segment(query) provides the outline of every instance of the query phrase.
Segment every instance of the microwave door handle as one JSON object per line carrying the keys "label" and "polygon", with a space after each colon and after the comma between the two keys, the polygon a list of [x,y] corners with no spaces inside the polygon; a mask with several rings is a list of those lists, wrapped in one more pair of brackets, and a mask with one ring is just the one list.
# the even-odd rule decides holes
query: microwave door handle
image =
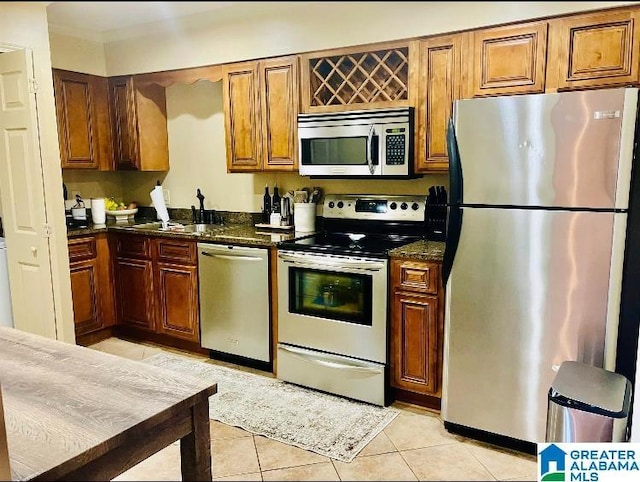
{"label": "microwave door handle", "polygon": [[372,155],[371,151],[372,147],[372,143],[374,132],[374,125],[371,123],[367,139],[366,153],[367,157],[367,162],[369,169],[371,175],[373,175],[375,170],[372,160]]}

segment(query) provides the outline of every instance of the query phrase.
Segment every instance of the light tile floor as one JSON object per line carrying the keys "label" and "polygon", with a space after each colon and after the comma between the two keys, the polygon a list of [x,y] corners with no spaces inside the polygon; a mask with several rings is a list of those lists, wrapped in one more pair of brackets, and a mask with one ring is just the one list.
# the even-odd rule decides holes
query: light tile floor
{"label": "light tile floor", "polygon": [[[450,481],[471,480],[490,481],[537,481],[537,457],[479,442],[446,432],[438,413],[396,401],[392,406],[400,410],[400,414],[349,463],[342,462],[211,420],[212,471],[214,480],[259,481],[281,480],[312,481],[410,481],[421,480]],[[179,444],[176,442],[117,477],[116,481],[166,481],[181,480]],[[216,361],[197,355],[146,343],[138,344],[116,338],[111,338],[95,344],[92,348],[128,358],[141,360],[164,350],[269,376],[263,372]]]}

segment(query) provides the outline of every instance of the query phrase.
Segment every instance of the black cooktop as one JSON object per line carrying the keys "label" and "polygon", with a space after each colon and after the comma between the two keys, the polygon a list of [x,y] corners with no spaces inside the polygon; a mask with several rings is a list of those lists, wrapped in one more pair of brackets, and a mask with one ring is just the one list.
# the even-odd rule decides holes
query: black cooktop
{"label": "black cooktop", "polygon": [[422,239],[425,233],[424,216],[425,199],[418,196],[395,195],[391,196],[367,195],[332,194],[325,196],[323,205],[322,230],[307,237],[279,242],[278,247],[282,249],[337,255],[386,258],[390,250]]}
{"label": "black cooktop", "polygon": [[418,235],[375,234],[352,232],[325,232],[298,239],[280,242],[278,248],[300,251],[308,251],[318,253],[354,256],[364,256],[380,258],[387,257],[389,250],[414,242],[423,237]]}

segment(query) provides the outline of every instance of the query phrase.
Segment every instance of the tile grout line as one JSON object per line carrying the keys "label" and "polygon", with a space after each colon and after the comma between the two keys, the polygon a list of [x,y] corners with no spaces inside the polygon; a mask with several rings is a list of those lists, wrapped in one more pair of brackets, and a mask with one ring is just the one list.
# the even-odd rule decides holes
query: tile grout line
{"label": "tile grout line", "polygon": [[475,456],[471,450],[469,450],[467,446],[463,443],[461,444],[465,451],[471,455],[493,478],[495,481],[499,480],[494,473],[490,470],[488,466],[482,462],[479,458]]}

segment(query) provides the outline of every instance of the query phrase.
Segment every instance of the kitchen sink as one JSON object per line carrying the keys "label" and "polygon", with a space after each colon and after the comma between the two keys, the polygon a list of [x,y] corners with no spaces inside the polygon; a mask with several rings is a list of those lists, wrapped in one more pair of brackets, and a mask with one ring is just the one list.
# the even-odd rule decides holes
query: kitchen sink
{"label": "kitchen sink", "polygon": [[132,228],[145,230],[182,233],[201,234],[206,234],[216,232],[224,228],[222,225],[214,224],[187,224],[183,225],[178,223],[169,223],[168,229],[163,229],[162,222],[147,222],[145,223],[136,224],[131,226]]}
{"label": "kitchen sink", "polygon": [[222,225],[214,224],[192,224],[184,226],[184,232],[195,233],[210,233],[218,231],[224,228]]}
{"label": "kitchen sink", "polygon": [[139,229],[152,230],[158,230],[162,228],[162,223],[160,222],[145,222],[147,223],[143,223],[132,225],[131,228]]}

